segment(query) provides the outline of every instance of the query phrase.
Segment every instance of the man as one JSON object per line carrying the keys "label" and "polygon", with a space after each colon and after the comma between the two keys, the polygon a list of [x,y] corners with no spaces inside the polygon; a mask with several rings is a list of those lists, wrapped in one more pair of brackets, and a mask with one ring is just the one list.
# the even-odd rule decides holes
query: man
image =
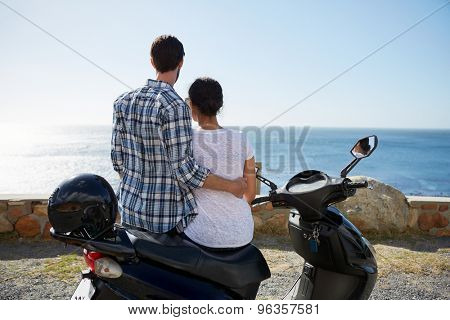
{"label": "man", "polygon": [[205,188],[229,192],[241,198],[247,186],[243,178],[230,181],[211,174],[209,170],[198,165],[193,158],[191,116],[190,109],[173,89],[183,65],[184,51],[182,43],[174,36],[164,35],[157,38],[151,46],[151,63],[156,71],[156,80],[148,80],[145,86],[121,95],[114,103],[113,128],[111,156],[114,170],[118,172],[121,180],[118,193],[119,209],[123,224],[157,233],[176,232],[180,233],[198,213],[192,190],[196,188]]}

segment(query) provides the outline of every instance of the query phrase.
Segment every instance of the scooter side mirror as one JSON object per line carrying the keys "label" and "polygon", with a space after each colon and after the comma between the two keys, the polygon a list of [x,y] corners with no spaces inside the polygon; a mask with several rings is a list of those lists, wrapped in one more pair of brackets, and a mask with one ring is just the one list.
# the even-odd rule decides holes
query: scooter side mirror
{"label": "scooter side mirror", "polygon": [[361,139],[355,144],[350,153],[357,159],[360,159],[365,158],[371,155],[376,148],[378,144],[378,139],[376,135],[372,135]]}
{"label": "scooter side mirror", "polygon": [[278,189],[278,186],[274,183],[268,179],[264,177],[259,174],[260,168],[257,167],[256,170],[256,179],[257,179],[269,187],[270,187],[271,191],[272,192],[273,192]]}
{"label": "scooter side mirror", "polygon": [[341,178],[345,178],[348,174],[356,165],[360,160],[367,157],[371,155],[378,145],[378,139],[376,135],[373,135],[360,139],[353,147],[350,152],[354,158],[352,162],[345,167],[341,172]]}

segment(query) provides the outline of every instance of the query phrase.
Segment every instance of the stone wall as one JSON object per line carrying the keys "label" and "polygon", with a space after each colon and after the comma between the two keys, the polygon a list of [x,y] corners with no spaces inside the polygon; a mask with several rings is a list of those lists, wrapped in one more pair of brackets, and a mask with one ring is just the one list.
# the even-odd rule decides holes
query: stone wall
{"label": "stone wall", "polygon": [[449,227],[450,212],[449,208],[450,202],[450,198],[421,197],[417,196],[407,197],[410,208],[410,214],[416,228],[435,236],[450,236],[450,225]]}
{"label": "stone wall", "polygon": [[[363,177],[351,177],[354,181],[367,179],[374,189],[359,189],[356,195],[337,205],[360,230],[364,233],[374,233],[384,235],[390,235],[402,233],[424,233],[436,236],[450,236],[450,228],[449,224],[450,214],[450,197],[430,197],[404,196],[399,190],[371,178]],[[48,195],[2,195],[0,199],[0,239],[7,237],[48,238],[50,226],[47,215],[47,203]],[[253,212],[256,233],[268,234],[287,235],[287,225],[289,210],[285,209],[272,209],[268,206],[261,206]]]}
{"label": "stone wall", "polygon": [[51,226],[48,221],[47,210],[47,200],[48,196],[44,195],[4,195],[0,197],[0,238],[18,237],[31,238],[38,238],[49,239],[50,235],[49,231]]}

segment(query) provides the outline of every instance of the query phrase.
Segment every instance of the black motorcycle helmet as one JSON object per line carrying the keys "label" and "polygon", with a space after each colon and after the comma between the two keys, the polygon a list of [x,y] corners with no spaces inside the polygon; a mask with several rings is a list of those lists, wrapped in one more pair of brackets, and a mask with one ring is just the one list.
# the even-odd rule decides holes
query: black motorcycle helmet
{"label": "black motorcycle helmet", "polygon": [[73,177],[61,183],[53,193],[49,199],[48,204],[48,215],[49,221],[56,233],[70,233],[75,236],[95,238],[111,229],[114,224],[118,210],[117,199],[114,190],[110,185],[103,177],[93,174],[82,174]]}

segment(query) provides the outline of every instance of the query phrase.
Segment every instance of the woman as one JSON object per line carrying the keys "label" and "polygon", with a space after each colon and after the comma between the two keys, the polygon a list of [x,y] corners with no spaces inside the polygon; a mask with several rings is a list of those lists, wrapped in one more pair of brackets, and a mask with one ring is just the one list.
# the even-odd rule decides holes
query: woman
{"label": "woman", "polygon": [[252,241],[254,225],[249,203],[255,198],[256,189],[255,162],[253,151],[244,134],[238,131],[222,128],[217,121],[217,115],[223,104],[222,88],[218,82],[210,78],[198,78],[191,86],[189,90],[189,97],[186,101],[191,108],[193,120],[198,123],[199,128],[193,131],[193,150],[196,161],[202,166],[210,169],[212,173],[228,179],[235,179],[243,176],[246,180],[248,186],[242,200],[229,193],[201,188],[194,191],[198,209],[198,214],[185,230],[185,235],[193,241],[201,245],[212,248],[234,248],[244,246]]}

